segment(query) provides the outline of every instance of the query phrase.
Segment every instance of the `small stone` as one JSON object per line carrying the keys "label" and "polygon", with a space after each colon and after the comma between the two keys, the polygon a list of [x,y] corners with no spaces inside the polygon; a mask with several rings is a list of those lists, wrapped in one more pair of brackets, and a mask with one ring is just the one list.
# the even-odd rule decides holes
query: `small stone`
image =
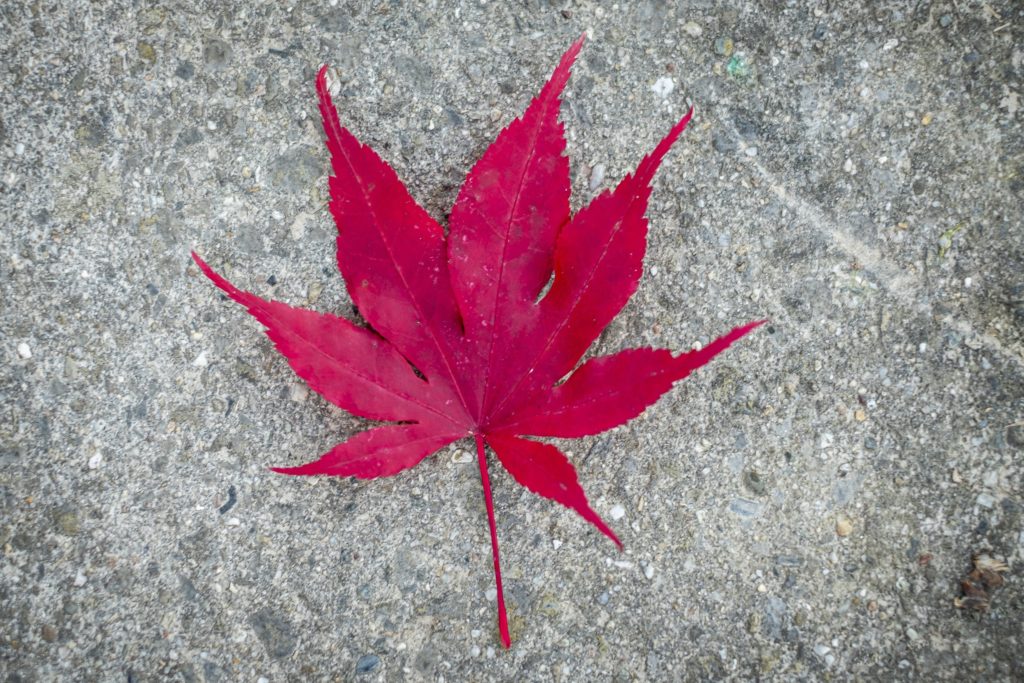
{"label": "small stone", "polygon": [[98,468],[102,464],[103,458],[102,453],[96,453],[89,458],[88,463],[88,467],[90,470],[94,470]]}
{"label": "small stone", "polygon": [[606,165],[598,163],[593,167],[589,181],[589,188],[591,192],[596,191],[601,185],[604,179],[606,171]]}
{"label": "small stone", "polygon": [[734,44],[732,39],[728,37],[720,37],[715,40],[713,46],[716,54],[728,57],[733,53],[734,48]]}
{"label": "small stone", "polygon": [[598,596],[597,601],[602,605],[607,605],[610,599],[610,596],[608,592],[603,592]]}
{"label": "small stone", "polygon": [[68,536],[72,536],[78,533],[80,529],[80,525],[77,512],[72,508],[65,506],[55,511],[54,516],[54,521],[59,532]]}
{"label": "small stone", "polygon": [[942,28],[948,28],[953,22],[953,17],[949,14],[944,14],[939,18],[939,23]]}
{"label": "small stone", "polygon": [[775,558],[775,563],[781,566],[799,567],[803,565],[804,561],[802,557],[795,555],[777,555]]}
{"label": "small stone", "polygon": [[297,639],[292,626],[288,621],[272,612],[269,608],[264,608],[250,615],[249,623],[271,658],[279,659],[284,658],[293,653],[297,644]]}
{"label": "small stone", "polygon": [[223,68],[227,65],[231,58],[232,51],[229,45],[223,41],[218,39],[212,39],[206,43],[203,49],[203,56],[204,62],[209,69],[214,70],[219,70]]}
{"label": "small stone", "polygon": [[832,495],[835,502],[840,508],[851,502],[858,492],[863,481],[863,476],[855,473],[849,473],[836,482],[833,488]]}
{"label": "small stone", "polygon": [[208,366],[207,351],[202,351],[194,360],[192,363],[193,367],[204,368]]}
{"label": "small stone", "polygon": [[682,27],[684,32],[692,37],[699,37],[703,34],[703,30],[700,25],[693,21],[688,21]]}
{"label": "small stone", "polygon": [[296,216],[289,229],[289,233],[292,239],[297,240],[301,239],[305,234],[307,221],[313,216],[301,210]]}
{"label": "small stone", "polygon": [[924,126],[930,125],[933,120],[933,114],[929,112],[923,115],[920,123]]}
{"label": "small stone", "polygon": [[195,68],[193,64],[187,60],[179,64],[175,70],[175,76],[183,80],[189,80],[194,76]]}
{"label": "small stone", "polygon": [[619,504],[614,504],[610,510],[610,517],[616,521],[620,519],[625,516],[625,510],[623,506]]}
{"label": "small stone", "polygon": [[72,584],[76,587],[81,587],[85,585],[87,581],[86,575],[80,570],[78,570]]}
{"label": "small stone", "polygon": [[237,503],[237,488],[233,485],[229,485],[227,493],[227,501],[218,508],[218,513],[222,515],[225,514],[233,508]]}
{"label": "small stone", "polygon": [[661,77],[652,85],[651,90],[658,96],[664,99],[674,90],[675,85],[673,79],[666,77]]}
{"label": "small stone", "polygon": [[17,345],[17,352],[19,357],[26,360],[31,358],[32,356],[31,350],[28,344],[24,342],[22,342]]}
{"label": "small stone", "polygon": [[766,485],[760,474],[755,470],[752,469],[745,472],[742,479],[744,486],[749,490],[756,495],[764,495],[766,492]]}
{"label": "small stone", "polygon": [[156,63],[157,55],[155,48],[149,43],[142,41],[137,41],[137,54],[142,60],[151,64]]}
{"label": "small stone", "polygon": [[836,534],[841,537],[847,537],[853,532],[853,525],[851,521],[845,517],[841,517],[836,521],[835,530]]}
{"label": "small stone", "polygon": [[301,404],[305,402],[308,397],[309,391],[308,386],[303,382],[292,382],[289,387],[289,397],[291,401]]}
{"label": "small stone", "polygon": [[847,173],[851,175],[856,174],[856,166],[851,158],[847,158],[843,165],[843,170]]}
{"label": "small stone", "polygon": [[814,653],[818,656],[823,658],[824,657],[831,652],[831,648],[829,646],[822,644],[817,644],[814,648]]}
{"label": "small stone", "polygon": [[727,154],[735,152],[737,150],[738,146],[737,142],[733,139],[724,134],[715,131],[712,136],[712,143],[715,150],[720,153]]}
{"label": "small stone", "polygon": [[323,290],[323,283],[318,281],[314,281],[307,286],[307,295],[306,300],[307,304],[312,304],[316,302]]}
{"label": "small stone", "polygon": [[184,148],[198,143],[202,141],[203,135],[197,127],[191,126],[182,131],[179,135],[175,144],[176,148]]}
{"label": "small stone", "polygon": [[647,674],[653,679],[657,681],[660,662],[657,652],[651,651],[646,654],[646,664]]}
{"label": "small stone", "polygon": [[1010,426],[1007,430],[1006,435],[1008,444],[1019,449],[1024,448],[1024,423],[1019,423]]}
{"label": "small stone", "polygon": [[747,61],[743,53],[735,53],[729,60],[726,66],[726,71],[729,76],[733,78],[742,80],[748,78],[751,74],[751,66]]}
{"label": "small stone", "polygon": [[990,509],[994,507],[996,501],[994,496],[991,493],[984,492],[979,494],[976,500],[978,505],[987,509]]}
{"label": "small stone", "polygon": [[45,625],[41,628],[40,635],[44,641],[50,643],[55,642],[58,636],[58,632],[56,628],[50,625]]}
{"label": "small stone", "polygon": [[649,563],[644,567],[643,572],[645,576],[648,580],[652,580],[654,576],[655,572],[655,567]]}
{"label": "small stone", "polygon": [[762,507],[760,503],[742,498],[735,498],[730,502],[729,509],[732,512],[742,517],[746,517],[750,518],[758,516]]}
{"label": "small stone", "polygon": [[377,669],[380,664],[380,659],[377,655],[371,654],[361,656],[357,661],[356,666],[356,673],[359,674],[369,673]]}

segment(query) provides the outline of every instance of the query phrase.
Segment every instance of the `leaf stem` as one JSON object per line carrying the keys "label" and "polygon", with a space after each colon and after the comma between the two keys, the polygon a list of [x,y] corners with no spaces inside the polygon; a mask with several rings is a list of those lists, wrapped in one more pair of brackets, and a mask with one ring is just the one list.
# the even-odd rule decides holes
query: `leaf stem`
{"label": "leaf stem", "polygon": [[474,434],[477,448],[478,459],[489,524],[498,604],[498,623],[501,640],[503,645],[507,650],[511,645],[511,641],[504,599],[499,559],[499,550],[492,494],[487,467],[486,454],[483,438],[480,434]]}

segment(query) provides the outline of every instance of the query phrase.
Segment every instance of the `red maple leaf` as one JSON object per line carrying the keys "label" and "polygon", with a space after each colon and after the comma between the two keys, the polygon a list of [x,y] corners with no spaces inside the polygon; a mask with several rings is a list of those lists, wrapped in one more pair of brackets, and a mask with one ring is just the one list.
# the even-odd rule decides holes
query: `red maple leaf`
{"label": "red maple leaf", "polygon": [[646,207],[655,171],[692,116],[692,109],[614,190],[605,191],[573,216],[569,210],[570,178],[559,114],[561,93],[584,39],[580,36],[523,115],[505,128],[469,173],[450,215],[448,233],[416,203],[390,166],[340,124],[327,86],[326,65],[317,76],[317,91],[332,167],[330,208],[338,228],[337,259],[351,298],[371,328],[361,327],[344,318],[297,308],[237,289],[192,253],[205,275],[258,320],[295,372],[327,400],[360,417],[397,423],[361,432],[305,466],[272,469],[284,474],[372,478],[393,475],[414,465],[444,446],[464,438],[474,438],[490,528],[502,643],[510,645],[485,444],[489,445],[505,469],[525,488],[574,510],[622,548],[617,536],[590,506],[571,462],[554,446],[521,436],[578,437],[597,434],[634,418],[671,387],[764,321],[740,326],[701,349],[676,355],[665,349],[637,348],[577,363],[638,287],[646,244]]}

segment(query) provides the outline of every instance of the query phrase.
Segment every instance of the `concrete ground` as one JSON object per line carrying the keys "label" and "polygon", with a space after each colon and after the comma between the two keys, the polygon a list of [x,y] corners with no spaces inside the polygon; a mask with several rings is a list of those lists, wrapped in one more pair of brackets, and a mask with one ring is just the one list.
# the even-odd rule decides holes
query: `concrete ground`
{"label": "concrete ground", "polygon": [[[1012,0],[716,2],[261,1],[221,10],[218,3],[16,2],[0,6],[0,675],[5,681],[597,680],[1021,680],[1024,648],[1024,270],[1022,109],[1024,9]],[[758,316],[773,320],[627,425],[605,435],[565,443],[592,501],[625,541],[623,556],[575,515],[526,491],[492,468],[514,642],[506,653],[497,641],[488,536],[478,473],[464,441],[395,478],[367,482],[283,477],[266,467],[302,463],[366,426],[306,391],[242,308],[224,301],[187,258],[192,247],[238,283],[263,295],[346,315],[352,312],[334,263],[333,224],[325,206],[327,169],[313,90],[314,70],[327,60],[338,69],[342,121],[390,161],[428,211],[443,220],[469,167],[547,78],[562,51],[584,30],[590,36],[567,90],[564,109],[576,207],[627,173],[692,101],[696,118],[659,173],[650,207],[650,246],[641,291],[601,338],[597,353],[645,343],[684,349]],[[954,607],[973,555],[982,551],[1010,565],[1002,588],[982,589],[987,611]]]}

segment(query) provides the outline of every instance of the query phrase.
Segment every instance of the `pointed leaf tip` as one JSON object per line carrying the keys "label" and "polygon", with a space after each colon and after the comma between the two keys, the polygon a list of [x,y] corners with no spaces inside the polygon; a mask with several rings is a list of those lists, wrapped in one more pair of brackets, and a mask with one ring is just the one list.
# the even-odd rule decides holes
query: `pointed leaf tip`
{"label": "pointed leaf tip", "polygon": [[635,418],[679,381],[685,378],[765,321],[761,320],[739,326],[700,349],[674,354],[670,350],[646,348],[629,349],[610,355],[590,359],[573,372],[567,380],[550,390],[546,401],[537,401],[523,405],[507,417],[507,421],[500,425],[500,430],[520,434],[574,438],[600,433]]}
{"label": "pointed leaf tip", "polygon": [[559,503],[575,512],[614,542],[621,550],[622,544],[617,536],[591,507],[580,483],[574,467],[564,454],[552,445],[501,433],[488,435],[487,439],[502,464],[518,483],[536,494]]}
{"label": "pointed leaf tip", "polygon": [[466,387],[469,383],[456,371],[461,334],[460,318],[450,287],[444,229],[414,200],[391,166],[341,124],[329,89],[325,64],[317,78],[319,106],[333,173],[328,182],[331,199],[328,206],[337,226],[337,262],[353,303],[376,333],[386,339],[444,395],[439,404],[459,422],[467,423],[469,406],[475,406],[475,398]]}
{"label": "pointed leaf tip", "polygon": [[553,252],[560,227],[570,219],[570,168],[565,153],[564,129],[559,117],[562,95],[583,42],[582,36],[563,53],[559,63],[524,113],[503,129],[468,174],[450,214],[447,256],[452,287],[468,338],[467,365],[483,388],[475,394],[476,402],[470,409],[479,418],[507,389],[501,368],[503,359],[514,353],[518,337],[527,333],[533,317],[536,299],[551,276]]}
{"label": "pointed leaf tip", "polygon": [[641,161],[636,172],[636,180],[645,185],[649,185],[664,158],[689,124],[694,111],[692,105],[687,113],[673,126],[652,152]]}
{"label": "pointed leaf tip", "polygon": [[585,30],[572,44],[563,55],[562,59],[563,61],[571,55],[571,59],[574,60],[578,55],[586,41],[587,36]]}
{"label": "pointed leaf tip", "polygon": [[324,63],[318,71],[316,78],[316,84],[318,92],[322,89],[326,87],[326,75],[329,69],[329,64]]}
{"label": "pointed leaf tip", "polygon": [[289,475],[323,475],[371,479],[391,476],[414,466],[433,453],[465,435],[443,425],[405,424],[384,426],[362,432],[334,447],[317,460],[294,467],[273,467],[272,471]]}
{"label": "pointed leaf tip", "polygon": [[245,293],[238,289],[231,283],[215,271],[193,250],[191,256],[193,260],[207,278],[211,280],[215,285],[226,293],[233,299],[242,303],[240,297],[244,297]]}

